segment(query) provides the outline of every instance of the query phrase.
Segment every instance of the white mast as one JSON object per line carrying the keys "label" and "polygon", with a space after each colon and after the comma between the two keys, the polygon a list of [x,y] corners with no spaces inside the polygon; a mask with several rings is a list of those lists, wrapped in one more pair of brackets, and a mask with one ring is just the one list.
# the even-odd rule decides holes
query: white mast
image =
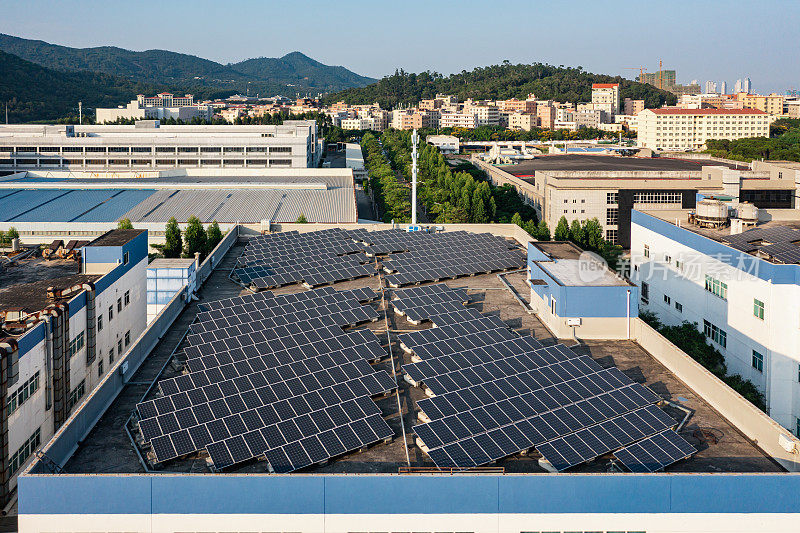
{"label": "white mast", "polygon": [[414,129],[412,135],[412,212],[412,225],[416,226],[417,222],[417,152],[418,134],[416,129]]}

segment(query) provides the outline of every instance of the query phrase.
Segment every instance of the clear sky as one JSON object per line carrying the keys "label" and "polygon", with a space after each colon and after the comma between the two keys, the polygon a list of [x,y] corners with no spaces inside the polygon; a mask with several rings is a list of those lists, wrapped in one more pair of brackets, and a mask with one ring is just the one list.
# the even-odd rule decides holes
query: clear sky
{"label": "clear sky", "polygon": [[407,0],[341,0],[337,2],[303,1],[194,0],[83,1],[0,0],[0,32],[75,47],[113,45],[135,50],[158,48],[192,54],[222,62],[233,62],[252,57],[276,57],[296,49],[326,64],[345,66],[360,74],[379,77],[400,68],[414,72],[430,69],[447,74],[508,59],[513,62],[545,62],[557,65],[583,66],[586,70],[633,78],[638,72],[629,67],[657,70],[660,58],[665,68],[676,69],[679,83],[727,80],[730,92],[736,79],[749,76],[757,92],[800,88],[800,1],[742,0],[537,1]]}

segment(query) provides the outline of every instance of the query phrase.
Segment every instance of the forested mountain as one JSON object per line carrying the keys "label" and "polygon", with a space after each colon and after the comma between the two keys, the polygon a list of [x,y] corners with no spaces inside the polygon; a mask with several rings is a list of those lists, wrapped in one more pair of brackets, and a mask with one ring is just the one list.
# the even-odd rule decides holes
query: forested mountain
{"label": "forested mountain", "polygon": [[[97,107],[113,107],[135,98],[136,94],[142,93],[149,94],[163,90],[178,90],[175,86],[140,82],[124,77],[86,71],[74,72],[66,72],[50,69],[24,60],[16,56],[0,51],[0,117],[4,122],[5,104],[8,104],[8,116],[11,123],[38,121],[51,121],[77,115],[78,100],[83,102],[85,117],[91,113],[90,109]],[[209,98],[215,95],[206,88],[199,87],[195,93],[202,96],[204,90]]]}
{"label": "forested mountain", "polygon": [[296,92],[334,91],[373,83],[374,79],[361,76],[339,66],[326,66],[298,52],[293,52],[280,58],[259,58],[226,65],[191,55],[162,50],[132,51],[116,47],[75,48],[57,45],[38,40],[25,39],[0,33],[0,50],[45,67],[61,71],[90,71],[128,77],[135,80],[159,84],[177,84],[181,86],[204,86],[243,92],[249,87],[251,93],[278,94],[292,95]]}
{"label": "forested mountain", "polygon": [[324,101],[331,103],[341,100],[351,104],[366,104],[377,102],[384,108],[392,108],[399,104],[412,105],[423,99],[433,98],[437,93],[452,94],[463,100],[467,98],[492,99],[524,98],[532,92],[539,98],[573,102],[591,102],[591,83],[620,83],[621,98],[644,99],[646,107],[657,107],[665,103],[675,104],[676,96],[652,86],[616,77],[585,72],[582,68],[558,67],[541,63],[525,64],[512,64],[505,62],[498,65],[477,68],[448,76],[428,71],[416,74],[399,70],[366,87],[348,89],[327,96]]}

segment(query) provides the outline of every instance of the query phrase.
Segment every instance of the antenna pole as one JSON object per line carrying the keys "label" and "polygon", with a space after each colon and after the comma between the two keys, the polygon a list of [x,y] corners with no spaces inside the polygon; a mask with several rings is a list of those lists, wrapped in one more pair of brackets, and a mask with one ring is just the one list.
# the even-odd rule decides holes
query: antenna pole
{"label": "antenna pole", "polygon": [[418,134],[416,129],[414,129],[412,135],[412,225],[416,226],[417,222],[417,152]]}
{"label": "antenna pole", "polygon": [[82,103],[83,102],[79,101],[78,110],[79,108],[79,124],[82,124]]}

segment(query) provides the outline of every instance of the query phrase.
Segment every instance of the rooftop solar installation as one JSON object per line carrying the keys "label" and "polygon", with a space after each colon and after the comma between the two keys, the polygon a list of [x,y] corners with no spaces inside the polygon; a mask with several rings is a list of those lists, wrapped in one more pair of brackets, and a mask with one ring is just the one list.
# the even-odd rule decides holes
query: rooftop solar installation
{"label": "rooftop solar installation", "polygon": [[626,468],[635,473],[646,473],[659,471],[670,465],[693,455],[697,450],[689,444],[673,430],[669,429],[640,441],[615,452],[614,455]]}
{"label": "rooftop solar installation", "polygon": [[800,230],[785,226],[771,226],[773,227],[754,228],[738,234],[724,236],[721,240],[734,248],[747,253],[762,253],[782,263],[791,264],[800,264]]}
{"label": "rooftop solar installation", "polygon": [[233,274],[240,282],[259,290],[268,289],[301,282],[309,288],[374,275],[377,258],[381,256],[381,267],[388,273],[387,282],[392,288],[483,273],[525,268],[525,253],[502,238],[487,233],[477,234],[460,231],[440,233],[407,232],[396,229],[370,232],[363,229],[350,230],[334,229],[300,233],[295,231],[265,235],[252,239],[239,259]]}
{"label": "rooftop solar installation", "polygon": [[[534,447],[556,471],[562,471],[617,450],[625,457],[624,448],[664,433],[676,424],[675,420],[655,405],[661,399],[648,388],[634,382],[616,368],[603,368],[592,359],[561,344],[545,347],[532,337],[517,335],[495,316],[485,316],[475,312],[456,321],[441,317],[475,310],[464,307],[465,295],[441,284],[405,290],[397,290],[391,303],[396,309],[419,320],[430,320],[435,327],[397,336],[402,348],[412,354],[412,363],[403,365],[403,371],[411,384],[426,387],[433,396],[418,401],[420,424],[414,427],[418,443],[438,467],[444,469],[467,469],[487,464]],[[436,316],[430,310],[432,306],[456,303],[462,307]],[[695,449],[674,433],[681,442],[674,445],[686,452]]]}
{"label": "rooftop solar installation", "polygon": [[151,446],[155,463],[159,463],[205,449],[217,470],[263,456],[274,472],[291,472],[394,437],[372,398],[396,389],[395,380],[384,371],[376,371],[368,362],[386,354],[374,333],[366,329],[346,331],[342,328],[378,318],[375,310],[360,304],[378,297],[369,287],[343,292],[328,287],[282,296],[264,292],[204,303],[185,340],[186,373],[159,382],[160,397],[137,404],[138,423],[143,440]]}

